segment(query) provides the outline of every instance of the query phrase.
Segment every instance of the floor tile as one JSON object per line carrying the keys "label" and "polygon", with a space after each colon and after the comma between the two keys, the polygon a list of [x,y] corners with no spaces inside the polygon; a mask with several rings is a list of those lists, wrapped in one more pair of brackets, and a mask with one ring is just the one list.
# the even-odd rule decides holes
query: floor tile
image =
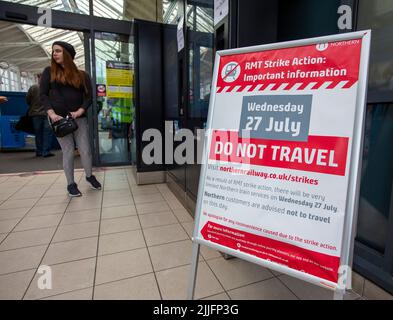
{"label": "floor tile", "polygon": [[[287,275],[283,275],[278,278],[300,299],[303,300],[333,300],[334,294],[331,290],[326,289],[306,282]],[[345,298],[348,299],[354,300],[359,296],[351,295],[349,292]]]}
{"label": "floor tile", "polygon": [[57,214],[59,215],[51,215],[45,216],[31,217],[27,216],[16,226],[15,231],[24,231],[38,229],[46,228],[55,227],[59,224],[61,219],[63,215],[61,214]]}
{"label": "floor tile", "polygon": [[[189,264],[191,264],[192,250],[192,242],[189,240],[182,241],[158,246],[149,247],[150,256],[152,261],[154,270],[157,271],[172,268]],[[201,256],[199,260],[202,260]]]}
{"label": "floor tile", "polygon": [[49,175],[44,177],[36,177],[30,181],[26,184],[27,187],[34,186],[34,187],[47,186],[51,186],[57,180],[60,175],[58,174]]}
{"label": "floor tile", "polygon": [[201,299],[204,300],[230,300],[229,296],[224,292],[223,293],[215,295],[205,298]]}
{"label": "floor tile", "polygon": [[117,183],[109,184],[105,183],[104,191],[110,191],[125,190],[129,190],[129,186],[128,182],[124,182],[126,183]]}
{"label": "floor tile", "polygon": [[135,204],[139,204],[157,202],[161,202],[165,201],[163,197],[158,193],[154,193],[156,194],[151,194],[137,195],[139,196],[134,195],[134,200]]}
{"label": "floor tile", "polygon": [[24,208],[30,208],[34,206],[38,199],[27,199],[23,200],[8,200],[3,203],[0,205],[0,209],[5,209]]}
{"label": "floor tile", "polygon": [[1,191],[6,191],[8,189],[15,188],[19,189],[23,187],[29,181],[22,181],[17,178],[15,178],[19,180],[11,180],[14,178],[10,178],[6,185],[5,186],[1,186]]}
{"label": "floor tile", "polygon": [[36,206],[46,206],[60,204],[67,203],[67,205],[70,201],[70,197],[67,195],[62,195],[64,196],[59,196],[43,198],[39,200],[36,204]]}
{"label": "floor tile", "polygon": [[10,178],[6,176],[2,176],[1,178],[0,176],[0,184],[1,184],[8,180]]}
{"label": "floor tile", "polygon": [[153,273],[149,274],[133,278],[114,282],[102,285],[96,286],[95,289],[94,299],[97,300],[160,300],[160,296],[156,280]]}
{"label": "floor tile", "polygon": [[14,209],[0,210],[0,220],[10,220],[24,217],[26,214],[32,208],[18,208]]}
{"label": "floor tile", "polygon": [[145,214],[152,213],[165,212],[172,211],[166,202],[155,202],[153,203],[148,203],[140,204],[136,204],[136,206],[138,214]]}
{"label": "floor tile", "polygon": [[297,300],[297,297],[286,287],[276,278],[272,278],[258,283],[249,285],[244,287],[229,291],[227,292],[231,299],[236,300]]}
{"label": "floor tile", "polygon": [[191,239],[193,237],[194,227],[194,222],[184,222],[186,223],[181,223],[183,227],[186,231],[186,232]]}
{"label": "floor tile", "polygon": [[33,247],[21,249],[0,252],[0,275],[3,274],[11,273],[37,268],[43,256],[47,246],[36,246],[38,247]]}
{"label": "floor tile", "polygon": [[137,230],[135,231],[131,231],[119,233],[103,235],[100,236],[99,245],[99,255],[103,255],[116,253],[124,251],[128,251],[132,250],[146,247],[143,235],[141,230]]}
{"label": "floor tile", "polygon": [[283,275],[283,274],[274,270],[269,269],[269,271],[273,273],[276,277],[278,277],[282,275]]}
{"label": "floor tile", "polygon": [[67,191],[67,187],[65,182],[64,184],[58,185],[60,186],[55,186],[47,191],[43,196],[43,198],[51,197],[64,196],[68,194]]}
{"label": "floor tile", "polygon": [[100,209],[90,209],[92,210],[76,211],[71,211],[69,212],[67,211],[61,223],[62,226],[65,225],[79,224],[84,223],[98,221],[100,220]]}
{"label": "floor tile", "polygon": [[37,187],[29,188],[30,189],[23,188],[13,195],[10,199],[11,200],[16,200],[33,199],[37,199],[37,200],[42,197],[49,185],[47,186],[42,186],[42,188]]}
{"label": "floor tile", "polygon": [[0,234],[0,245],[2,241],[6,238],[7,234]]}
{"label": "floor tile", "polygon": [[175,225],[163,226],[159,227],[151,228],[144,230],[145,238],[148,246],[158,245],[167,243],[172,242],[184,240],[189,239],[186,233],[180,225],[181,224],[173,224]]}
{"label": "floor tile", "polygon": [[158,190],[162,193],[171,193],[171,191],[167,185],[166,183],[159,183],[161,184],[157,184],[155,185]]}
{"label": "floor tile", "polygon": [[185,209],[184,207],[176,197],[173,198],[165,199],[168,204],[172,210],[178,210]]}
{"label": "floor tile", "polygon": [[1,220],[0,223],[0,233],[7,233],[11,232],[21,219],[19,218],[20,219],[5,220]]}
{"label": "floor tile", "polygon": [[226,260],[223,258],[219,258],[217,259],[206,261],[211,268],[223,286],[226,291],[267,279],[274,277],[274,275],[268,270],[256,264],[251,263],[244,260],[234,258]]}
{"label": "floor tile", "polygon": [[22,188],[22,186],[13,186],[7,183],[8,184],[4,184],[0,185],[0,194],[8,194],[10,196],[12,195]]}
{"label": "floor tile", "polygon": [[205,260],[209,260],[218,258],[222,257],[222,254],[218,251],[209,247],[202,245],[200,247],[200,252],[203,257]]}
{"label": "floor tile", "polygon": [[71,225],[59,226],[59,227],[54,237],[53,242],[59,242],[79,239],[98,236],[99,230],[99,221],[95,221],[97,222],[81,223],[83,224]]}
{"label": "floor tile", "polygon": [[133,216],[137,215],[136,209],[134,205],[130,205],[128,206],[122,206],[114,207],[102,208],[102,219],[111,219],[124,217]]}
{"label": "floor tile", "polygon": [[64,242],[54,243],[50,245],[42,263],[46,265],[50,265],[79,260],[95,257],[97,253],[98,236],[95,238],[90,238],[68,241]]}
{"label": "floor tile", "polygon": [[0,251],[29,247],[34,246],[45,245],[49,244],[52,237],[55,231],[55,228],[48,228],[44,229],[40,229],[18,232],[14,232],[10,233],[0,246]]}
{"label": "floor tile", "polygon": [[18,181],[20,182],[13,180],[15,181],[7,181],[7,184],[0,187],[0,191],[2,192],[6,192],[8,190],[16,190],[13,192],[15,192],[20,189],[25,185],[26,185],[27,181],[23,182],[24,181]]}
{"label": "floor tile", "polygon": [[149,214],[141,215],[140,218],[140,223],[141,221],[142,228],[148,228],[161,226],[173,224],[178,224],[178,221],[172,212],[161,212],[163,213]]}
{"label": "floor tile", "polygon": [[104,200],[109,200],[115,198],[132,198],[131,191],[129,190],[110,190],[104,192]]}
{"label": "floor tile", "polygon": [[140,225],[139,221],[137,216],[132,216],[130,217],[113,219],[103,220],[101,222],[101,234],[105,234],[116,233],[120,232],[137,230],[141,228]]}
{"label": "floor tile", "polygon": [[64,202],[65,203],[60,203],[47,205],[39,206],[37,205],[32,208],[29,213],[29,217],[38,216],[54,215],[59,214],[63,214],[69,204]]}
{"label": "floor tile", "polygon": [[104,200],[101,207],[106,208],[118,206],[130,206],[135,204],[131,198],[117,198],[119,199],[113,198],[115,199]]}
{"label": "floor tile", "polygon": [[38,288],[38,280],[40,276],[37,274],[29,288],[25,297],[26,300],[32,300],[39,299],[64,293],[88,288],[93,286],[96,259],[95,258],[89,259],[71,262],[52,266],[52,289],[48,290],[42,290]]}
{"label": "floor tile", "polygon": [[13,192],[0,192],[0,203],[10,198],[13,194]]}
{"label": "floor tile", "polygon": [[352,284],[352,290],[361,296],[363,296],[364,292],[365,278],[363,277],[359,274],[355,272],[353,272],[352,275],[352,281],[351,286]]}
{"label": "floor tile", "polygon": [[79,201],[71,201],[67,208],[67,211],[81,211],[93,209],[100,209],[101,207],[101,200],[99,201],[85,201],[87,202]]}
{"label": "floor tile", "polygon": [[93,287],[85,289],[79,290],[78,290],[62,294],[41,299],[43,300],[92,300],[93,291]]}
{"label": "floor tile", "polygon": [[190,213],[185,209],[174,209],[173,212],[179,221],[180,222],[190,222],[194,221],[194,220]]}
{"label": "floor tile", "polygon": [[[190,266],[185,266],[162,271],[156,273],[159,286],[164,300],[183,300],[187,298],[188,285],[190,274]],[[207,263],[201,262],[198,267],[195,292],[195,299],[200,299],[224,292],[224,290],[206,264]]]}
{"label": "floor tile", "polygon": [[148,194],[149,195],[158,195],[162,196],[162,194],[156,189],[154,185],[150,185],[152,186],[144,186],[147,187],[152,187],[149,189],[147,189],[151,191],[138,190],[131,189],[131,190],[133,197],[144,196]]}
{"label": "floor tile", "polygon": [[366,279],[364,286],[364,297],[368,300],[393,300],[393,296],[387,292],[370,281]]}
{"label": "floor tile", "polygon": [[0,300],[21,300],[33,277],[35,273],[36,269],[25,271],[0,276]]}
{"label": "floor tile", "polygon": [[98,257],[97,267],[96,284],[101,284],[105,283],[137,276],[153,272],[151,265],[147,250],[148,249],[138,249],[136,250],[111,255],[101,256]]}
{"label": "floor tile", "polygon": [[138,192],[138,195],[143,193],[146,194],[156,193],[159,192],[155,185],[146,185],[142,186],[132,186],[131,189],[132,193],[136,196]]}
{"label": "floor tile", "polygon": [[393,300],[393,296],[376,285],[368,280],[365,281],[364,292],[364,297],[369,300]]}
{"label": "floor tile", "polygon": [[[103,196],[102,191],[93,190],[90,188],[89,188],[86,190],[88,191],[81,194],[84,196],[80,197],[75,197],[71,199],[71,203],[77,204],[78,203],[82,204],[85,203],[91,203],[102,202],[102,200]],[[82,191],[82,187],[81,190],[79,191]]]}

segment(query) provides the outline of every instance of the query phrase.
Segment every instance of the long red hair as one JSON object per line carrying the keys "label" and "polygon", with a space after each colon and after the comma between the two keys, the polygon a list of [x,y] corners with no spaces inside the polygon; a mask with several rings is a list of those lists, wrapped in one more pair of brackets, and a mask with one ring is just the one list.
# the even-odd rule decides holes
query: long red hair
{"label": "long red hair", "polygon": [[86,92],[86,82],[85,84],[86,79],[84,71],[78,69],[68,51],[63,48],[63,60],[64,68],[54,60],[52,53],[51,64],[51,82],[56,82],[72,86],[78,89],[84,89]]}

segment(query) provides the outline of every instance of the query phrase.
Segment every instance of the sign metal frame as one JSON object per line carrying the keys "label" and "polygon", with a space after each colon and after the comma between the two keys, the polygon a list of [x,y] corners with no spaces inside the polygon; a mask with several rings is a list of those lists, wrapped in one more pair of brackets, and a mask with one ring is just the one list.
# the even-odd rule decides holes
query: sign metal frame
{"label": "sign metal frame", "polygon": [[[314,38],[241,48],[225,50],[216,52],[210,101],[203,151],[202,163],[195,216],[195,225],[192,239],[193,243],[191,266],[187,298],[194,300],[200,245],[204,245],[219,251],[264,267],[334,291],[334,299],[343,299],[347,289],[351,288],[351,269],[353,262],[353,256],[358,210],[362,162],[363,136],[366,112],[368,80],[368,69],[370,54],[371,30],[361,31]],[[202,204],[202,197],[204,189],[209,153],[208,147],[211,147],[212,134],[209,133],[214,115],[214,108],[216,100],[218,77],[221,57],[232,55],[312,45],[324,44],[329,42],[357,40],[362,38],[362,43],[359,70],[358,88],[356,98],[356,103],[354,127],[352,139],[352,163],[349,169],[349,182],[345,213],[338,284],[324,280],[312,275],[308,274],[235,250],[205,240],[198,237]]]}

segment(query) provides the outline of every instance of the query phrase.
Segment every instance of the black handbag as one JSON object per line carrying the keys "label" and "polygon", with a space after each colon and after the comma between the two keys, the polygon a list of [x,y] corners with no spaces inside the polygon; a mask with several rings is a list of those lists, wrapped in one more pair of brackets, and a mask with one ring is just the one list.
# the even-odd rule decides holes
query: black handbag
{"label": "black handbag", "polygon": [[24,132],[30,134],[35,134],[35,132],[32,119],[27,113],[26,115],[22,116],[18,122],[16,123],[15,128],[16,130]]}
{"label": "black handbag", "polygon": [[63,137],[72,133],[78,129],[78,126],[75,120],[69,115],[66,116],[66,117],[59,120],[51,124],[53,131],[56,137]]}

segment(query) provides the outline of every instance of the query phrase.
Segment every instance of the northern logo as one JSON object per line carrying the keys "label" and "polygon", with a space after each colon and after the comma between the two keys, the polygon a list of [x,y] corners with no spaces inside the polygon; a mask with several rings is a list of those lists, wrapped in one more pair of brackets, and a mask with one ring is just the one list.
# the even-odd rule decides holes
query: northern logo
{"label": "northern logo", "polygon": [[322,52],[328,49],[329,45],[328,43],[324,43],[316,45],[316,49],[321,52]]}

